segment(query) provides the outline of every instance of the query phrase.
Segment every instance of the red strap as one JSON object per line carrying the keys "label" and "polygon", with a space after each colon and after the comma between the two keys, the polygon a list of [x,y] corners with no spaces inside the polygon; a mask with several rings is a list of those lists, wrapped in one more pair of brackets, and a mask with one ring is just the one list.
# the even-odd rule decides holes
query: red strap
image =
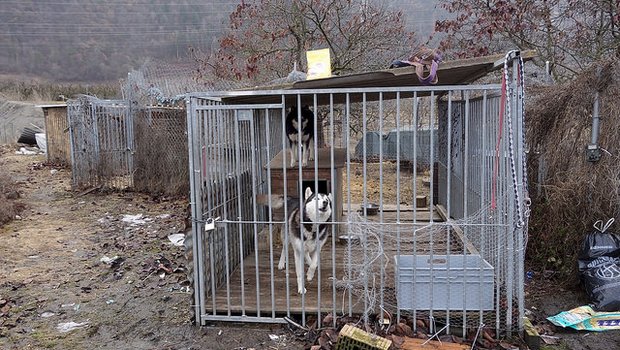
{"label": "red strap", "polygon": [[502,72],[502,93],[500,102],[499,121],[499,129],[498,136],[495,153],[495,159],[493,175],[492,182],[492,188],[491,209],[494,210],[497,204],[496,200],[497,192],[497,181],[499,174],[499,168],[500,146],[503,130],[503,124],[506,102],[507,93],[506,84],[506,79],[505,72]]}

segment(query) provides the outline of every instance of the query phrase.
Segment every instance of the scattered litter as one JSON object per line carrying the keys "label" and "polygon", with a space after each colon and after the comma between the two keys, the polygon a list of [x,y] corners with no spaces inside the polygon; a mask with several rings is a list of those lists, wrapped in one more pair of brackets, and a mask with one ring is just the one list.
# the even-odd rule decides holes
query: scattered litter
{"label": "scattered litter", "polygon": [[106,264],[111,265],[116,262],[119,258],[119,256],[115,256],[111,258],[106,256],[104,256],[99,260],[103,263]]}
{"label": "scattered litter", "polygon": [[45,133],[35,133],[35,140],[38,148],[44,153],[47,148],[46,135]]}
{"label": "scattered litter", "polygon": [[162,214],[157,216],[157,218],[162,219],[166,219],[171,217],[171,215],[167,213],[166,214]]}
{"label": "scattered litter", "polygon": [[280,337],[277,335],[273,334],[269,334],[269,338],[273,341],[277,341]]}
{"label": "scattered litter", "polygon": [[111,299],[109,300],[107,300],[106,303],[107,304],[109,305],[115,302],[115,300]]}
{"label": "scattered litter", "polygon": [[66,323],[62,323],[58,324],[57,329],[59,332],[64,333],[68,332],[88,326],[88,322],[79,323],[73,322],[68,322]]}
{"label": "scattered litter", "polygon": [[144,215],[142,214],[131,215],[129,214],[124,214],[122,220],[123,222],[127,222],[136,225],[141,225],[146,223],[147,222],[152,221],[150,218],[142,216]]}
{"label": "scattered litter", "polygon": [[531,271],[527,271],[526,273],[526,277],[527,281],[529,281],[533,279],[534,275],[535,274]]}
{"label": "scattered litter", "polygon": [[568,311],[564,311],[556,315],[546,318],[553,324],[560,327],[569,327],[577,330],[596,331],[603,331],[616,329],[620,329],[620,312],[596,312],[589,306],[581,306]]}
{"label": "scattered litter", "polygon": [[70,303],[68,304],[62,304],[61,307],[63,308],[72,307],[76,305],[75,303]]}
{"label": "scattered litter", "polygon": [[224,333],[222,332],[224,331],[220,330],[219,329],[218,336],[220,336]]}
{"label": "scattered litter", "polygon": [[51,175],[53,175],[57,173],[59,171],[57,169],[53,169],[51,170],[50,171]]}
{"label": "scattered litter", "polygon": [[500,348],[506,350],[519,350],[519,348],[511,344],[501,341],[500,340],[499,347]]}
{"label": "scattered litter", "polygon": [[105,224],[110,222],[115,220],[114,219],[114,218],[106,213],[104,217],[98,219],[97,222],[101,224]]}
{"label": "scattered litter", "polygon": [[550,345],[558,345],[560,342],[560,338],[556,336],[544,335],[540,335],[541,340],[542,339],[545,344]]}
{"label": "scattered litter", "polygon": [[20,220],[23,218],[19,215],[16,215],[15,218],[16,220]]}
{"label": "scattered litter", "polygon": [[40,316],[44,318],[48,318],[53,316],[56,314],[52,312],[43,312]]}
{"label": "scattered litter", "polygon": [[30,259],[35,259],[39,258],[39,255],[31,255],[27,257]]}
{"label": "scattered litter", "polygon": [[181,266],[173,267],[172,262],[163,256],[159,256],[154,258],[149,258],[142,264],[143,268],[143,272],[147,275],[142,279],[143,281],[154,275],[159,275],[160,279],[164,279],[166,275],[171,275],[175,273],[185,272],[185,269]]}
{"label": "scattered litter", "polygon": [[168,238],[172,243],[175,246],[183,246],[184,244],[185,235],[181,233],[176,233],[178,234],[172,234],[168,236]]}
{"label": "scattered litter", "polygon": [[28,148],[24,147],[21,147],[19,151],[15,151],[15,154],[30,155],[35,155],[41,153],[40,149],[32,147]]}

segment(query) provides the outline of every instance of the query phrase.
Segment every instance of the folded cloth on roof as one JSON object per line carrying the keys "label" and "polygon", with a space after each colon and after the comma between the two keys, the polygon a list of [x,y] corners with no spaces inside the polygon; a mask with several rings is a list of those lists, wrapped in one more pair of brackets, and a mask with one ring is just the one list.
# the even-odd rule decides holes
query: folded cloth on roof
{"label": "folded cloth on roof", "polygon": [[[392,62],[389,68],[397,68],[409,66],[415,66],[417,75],[420,82],[424,85],[433,85],[438,83],[437,72],[438,66],[442,59],[442,55],[439,50],[422,47],[418,49],[410,56],[408,60],[396,60]],[[428,70],[428,75],[424,76],[424,69]]]}

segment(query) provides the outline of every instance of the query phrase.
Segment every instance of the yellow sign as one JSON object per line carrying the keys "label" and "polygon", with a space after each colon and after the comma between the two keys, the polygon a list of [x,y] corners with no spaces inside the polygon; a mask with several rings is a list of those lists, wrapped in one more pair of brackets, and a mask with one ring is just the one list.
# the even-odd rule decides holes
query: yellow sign
{"label": "yellow sign", "polygon": [[324,49],[307,51],[306,54],[308,65],[307,80],[317,79],[322,78],[331,77],[331,67],[330,52],[328,48]]}

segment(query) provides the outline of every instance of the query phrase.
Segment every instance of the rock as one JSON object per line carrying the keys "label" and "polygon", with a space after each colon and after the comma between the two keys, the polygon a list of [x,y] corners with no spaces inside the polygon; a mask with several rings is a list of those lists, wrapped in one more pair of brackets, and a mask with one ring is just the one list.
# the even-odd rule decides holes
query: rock
{"label": "rock", "polygon": [[411,327],[406,324],[401,322],[396,325],[394,332],[395,335],[400,336],[405,336],[413,338],[415,335]]}

